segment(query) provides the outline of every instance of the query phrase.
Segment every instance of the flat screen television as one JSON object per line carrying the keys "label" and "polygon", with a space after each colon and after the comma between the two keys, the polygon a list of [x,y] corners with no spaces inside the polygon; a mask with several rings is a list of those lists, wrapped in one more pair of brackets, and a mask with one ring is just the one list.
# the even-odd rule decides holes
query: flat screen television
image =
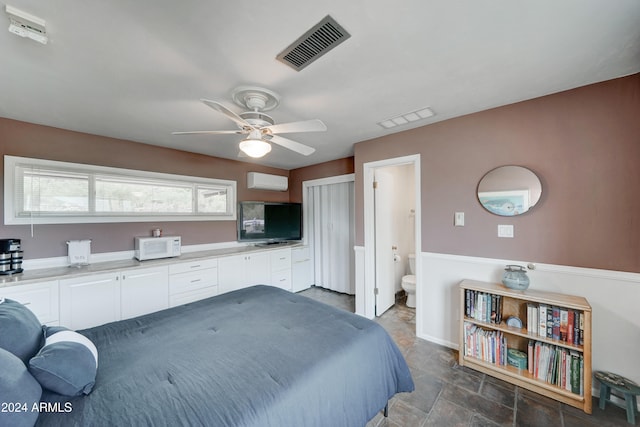
{"label": "flat screen television", "polygon": [[302,205],[299,203],[288,203],[266,202],[245,201],[239,203],[238,216],[238,241],[251,241],[269,243],[278,243],[286,241],[293,241],[302,240]]}

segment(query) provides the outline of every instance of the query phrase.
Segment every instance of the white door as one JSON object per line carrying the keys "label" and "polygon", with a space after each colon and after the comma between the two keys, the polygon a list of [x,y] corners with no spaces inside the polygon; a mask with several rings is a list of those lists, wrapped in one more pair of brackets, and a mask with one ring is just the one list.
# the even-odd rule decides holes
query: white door
{"label": "white door", "polygon": [[120,320],[120,272],[115,272],[69,279],[60,280],[60,324],[74,330],[87,328],[118,320]]}
{"label": "white door", "polygon": [[314,268],[314,285],[342,293],[355,294],[354,259],[353,247],[355,239],[354,190],[353,181],[338,183],[317,185],[309,187],[307,198],[310,227],[307,236],[310,247],[310,255],[313,260]]}
{"label": "white door", "polygon": [[245,267],[246,276],[245,287],[250,286],[264,284],[271,284],[271,277],[269,263],[269,253],[265,251],[266,252],[257,252],[247,255]]}
{"label": "white door", "polygon": [[375,291],[375,315],[380,316],[395,304],[395,286],[394,263],[392,227],[390,226],[393,220],[393,207],[394,177],[392,173],[377,168],[374,173],[374,206],[375,228],[375,280],[376,284]]}
{"label": "white door", "polygon": [[168,266],[134,270],[122,273],[121,288],[121,318],[126,319],[165,309],[169,307]]}

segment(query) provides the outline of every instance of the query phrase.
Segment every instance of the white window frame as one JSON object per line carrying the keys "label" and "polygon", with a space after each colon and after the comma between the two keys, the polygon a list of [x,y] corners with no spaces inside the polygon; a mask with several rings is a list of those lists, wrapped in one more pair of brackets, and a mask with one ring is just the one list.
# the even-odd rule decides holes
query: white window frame
{"label": "white window frame", "polygon": [[[4,225],[91,223],[144,222],[177,221],[205,221],[236,220],[237,190],[237,182],[233,180],[227,180],[163,173],[91,165],[12,156],[4,155]],[[17,167],[28,168],[44,168],[69,172],[87,173],[90,177],[90,188],[92,188],[96,175],[109,175],[123,178],[146,179],[193,187],[192,202],[194,213],[161,213],[157,214],[143,213],[136,215],[117,213],[112,215],[101,213],[91,213],[92,209],[88,213],[56,214],[17,216],[16,207],[17,200],[22,200],[23,195],[18,193],[22,191],[16,180],[16,171]],[[227,212],[218,214],[205,213],[197,214],[197,194],[199,185],[223,187],[227,190]],[[96,198],[90,195],[89,200],[93,202]]]}

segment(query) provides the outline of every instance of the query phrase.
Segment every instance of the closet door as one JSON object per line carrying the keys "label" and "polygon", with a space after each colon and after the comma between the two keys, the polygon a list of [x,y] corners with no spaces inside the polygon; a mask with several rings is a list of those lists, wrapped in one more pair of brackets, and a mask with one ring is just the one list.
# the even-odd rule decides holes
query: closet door
{"label": "closet door", "polygon": [[355,294],[354,277],[354,254],[353,250],[354,240],[354,185],[352,181],[343,183],[322,185],[309,188],[308,201],[311,214],[311,227],[309,239],[309,244],[312,249],[315,268],[315,285],[340,292],[350,294]]}

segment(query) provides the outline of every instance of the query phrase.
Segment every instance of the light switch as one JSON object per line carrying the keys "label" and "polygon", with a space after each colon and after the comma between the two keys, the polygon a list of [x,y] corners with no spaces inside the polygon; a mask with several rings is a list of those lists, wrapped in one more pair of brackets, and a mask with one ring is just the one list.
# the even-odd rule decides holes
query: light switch
{"label": "light switch", "polygon": [[514,236],[514,226],[512,225],[498,225],[498,237],[511,238],[515,237]]}
{"label": "light switch", "polygon": [[454,221],[454,226],[464,226],[464,212],[455,212]]}

